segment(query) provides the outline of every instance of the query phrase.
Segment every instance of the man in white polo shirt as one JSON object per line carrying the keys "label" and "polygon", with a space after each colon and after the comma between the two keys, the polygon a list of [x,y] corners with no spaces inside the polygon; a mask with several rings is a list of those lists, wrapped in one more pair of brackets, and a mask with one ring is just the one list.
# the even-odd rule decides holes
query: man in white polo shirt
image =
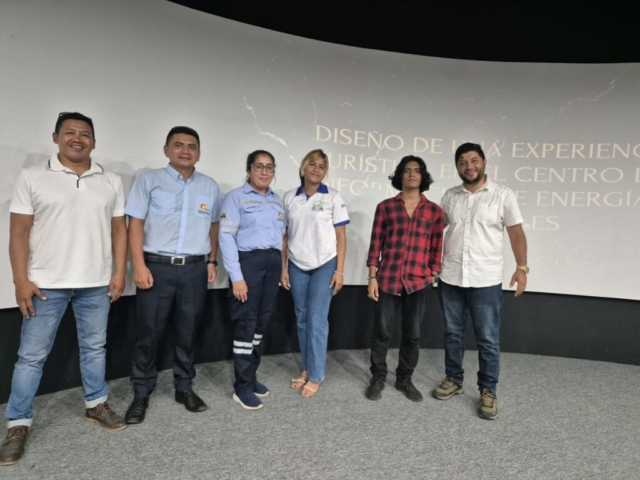
{"label": "man in white polo shirt", "polygon": [[[70,302],[75,313],[80,353],[80,366],[85,394],[85,420],[112,431],[127,428],[124,420],[114,412],[107,401],[108,387],[105,381],[106,349],[106,331],[110,304],[119,298],[125,286],[127,235],[124,213],[124,193],[121,179],[92,160],[90,155],[95,146],[93,120],[79,113],[64,112],[59,115],[52,138],[60,151],[44,163],[22,170],[17,180],[10,208],[10,255],[17,302],[24,318],[21,333],[21,341],[12,381],[12,389],[6,411],[8,434],[0,449],[0,465],[13,465],[23,458],[29,429],[35,414],[32,403],[39,385],[44,364],[53,344],[60,321]],[[113,263],[116,271],[112,276]]]}
{"label": "man in white polo shirt", "polygon": [[510,288],[517,284],[515,296],[519,296],[526,288],[528,270],[526,239],[522,226],[522,218],[514,192],[506,187],[491,182],[485,175],[486,160],[481,145],[466,143],[459,146],[455,154],[456,167],[463,184],[445,191],[441,204],[448,228],[445,235],[442,268],[438,289],[443,315],[445,331],[445,365],[446,379],[432,392],[435,398],[445,400],[463,392],[463,378],[464,332],[468,310],[473,323],[479,356],[478,387],[481,393],[478,413],[481,418],[493,420],[499,418],[496,394],[500,365],[499,325],[502,296],[504,241],[504,229],[506,228],[517,265],[511,279]]}

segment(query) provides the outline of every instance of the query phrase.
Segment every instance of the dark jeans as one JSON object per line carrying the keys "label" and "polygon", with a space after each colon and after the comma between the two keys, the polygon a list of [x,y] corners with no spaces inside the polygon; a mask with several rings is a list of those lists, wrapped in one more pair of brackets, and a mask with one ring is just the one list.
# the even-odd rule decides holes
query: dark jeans
{"label": "dark jeans", "polygon": [[479,359],[478,384],[479,390],[488,389],[491,393],[496,393],[500,367],[500,351],[499,336],[500,318],[499,314],[502,303],[502,284],[480,288],[464,288],[448,284],[440,280],[438,287],[438,291],[443,314],[445,333],[445,374],[457,384],[462,384],[464,375],[463,363],[464,351],[464,334],[468,310],[470,314],[475,334]]}
{"label": "dark jeans", "polygon": [[386,359],[391,327],[398,316],[402,316],[402,337],[399,355],[399,361],[396,371],[396,379],[410,378],[418,362],[420,343],[420,325],[425,313],[427,298],[433,287],[429,284],[427,287],[411,294],[393,295],[380,291],[378,301],[375,305],[374,314],[374,323],[371,341],[371,365],[370,369],[373,376],[385,380],[387,373],[387,366]]}
{"label": "dark jeans", "polygon": [[230,316],[234,323],[233,359],[235,377],[234,390],[237,394],[251,392],[256,381],[256,372],[260,363],[260,345],[270,319],[275,309],[281,273],[281,251],[274,249],[239,252],[239,259],[242,273],[248,288],[248,300],[243,303],[234,298],[230,287],[229,291],[230,301]]}
{"label": "dark jeans", "polygon": [[203,315],[207,291],[207,268],[205,262],[188,263],[182,266],[147,262],[147,266],[153,275],[154,283],[150,289],[136,289],[136,341],[133,356],[131,380],[135,397],[147,397],[155,390],[157,377],[156,361],[159,341],[168,322],[170,314],[175,306],[175,317],[173,322],[174,340],[174,356],[173,360],[174,386],[177,391],[186,391],[192,388],[192,380],[195,376],[194,359],[194,343],[197,327]]}

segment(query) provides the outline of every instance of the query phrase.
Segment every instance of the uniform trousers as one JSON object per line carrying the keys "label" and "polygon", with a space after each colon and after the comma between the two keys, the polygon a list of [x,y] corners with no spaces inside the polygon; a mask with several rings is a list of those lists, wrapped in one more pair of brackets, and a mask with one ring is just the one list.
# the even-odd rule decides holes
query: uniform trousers
{"label": "uniform trousers", "polygon": [[174,353],[173,358],[174,387],[176,391],[184,392],[190,390],[195,376],[194,359],[195,352],[194,345],[198,325],[203,315],[206,298],[208,277],[206,263],[202,261],[180,265],[147,262],[147,266],[153,276],[154,283],[150,289],[136,289],[136,342],[133,354],[131,381],[133,385],[135,397],[146,398],[156,389],[157,373],[156,361],[159,342],[173,310],[175,314],[173,320]]}
{"label": "uniform trousers", "polygon": [[234,325],[233,358],[235,378],[234,391],[238,394],[251,392],[256,381],[256,373],[260,363],[260,346],[269,321],[275,309],[281,273],[281,251],[276,249],[265,249],[239,252],[239,260],[242,273],[248,289],[248,301],[242,302],[233,297],[232,288],[229,288],[230,306],[230,315]]}

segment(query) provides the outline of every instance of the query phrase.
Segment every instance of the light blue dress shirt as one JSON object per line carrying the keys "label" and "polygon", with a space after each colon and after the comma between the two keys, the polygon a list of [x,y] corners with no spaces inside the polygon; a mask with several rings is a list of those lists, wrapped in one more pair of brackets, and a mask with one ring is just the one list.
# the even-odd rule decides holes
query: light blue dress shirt
{"label": "light blue dress shirt", "polygon": [[181,174],[167,164],[167,167],[145,172],[138,176],[135,181],[125,208],[125,214],[144,221],[144,252],[158,255],[173,256],[206,255],[211,252],[211,244],[209,235],[211,224],[219,221],[222,196],[218,185],[212,178],[195,171],[189,179],[185,182]]}
{"label": "light blue dress shirt", "polygon": [[233,283],[244,279],[241,270],[238,257],[238,251],[249,251],[259,249],[275,249],[282,250],[283,238],[285,232],[284,209],[282,201],[279,195],[269,188],[266,196],[256,191],[247,182],[243,186],[228,192],[225,196],[222,209],[219,241],[225,267]]}

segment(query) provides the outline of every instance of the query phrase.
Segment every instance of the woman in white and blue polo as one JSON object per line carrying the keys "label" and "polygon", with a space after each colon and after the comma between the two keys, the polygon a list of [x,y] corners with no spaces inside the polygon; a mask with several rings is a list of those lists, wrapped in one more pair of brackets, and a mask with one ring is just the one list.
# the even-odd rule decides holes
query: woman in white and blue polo
{"label": "woman in white and blue polo", "polygon": [[326,186],[322,181],[326,178],[329,167],[329,159],[322,150],[314,150],[305,155],[299,171],[302,186],[286,193],[283,200],[285,208],[287,229],[282,256],[282,275],[281,282],[284,288],[291,290],[294,301],[301,354],[302,373],[291,381],[291,388],[301,390],[302,397],[310,397],[316,394],[324,378],[329,327],[328,315],[331,298],[342,288],[344,277],[344,265],[347,246],[346,229],[349,219],[345,204],[339,192]]}
{"label": "woman in white and blue polo", "polygon": [[285,229],[284,210],[281,198],[270,188],[275,172],[275,159],[269,152],[258,150],[249,154],[246,164],[247,181],[244,185],[226,194],[222,208],[219,241],[225,267],[230,277],[229,295],[231,299],[230,311],[234,326],[233,358],[235,375],[233,400],[239,403],[244,409],[255,410],[264,406],[260,398],[269,395],[267,387],[257,381],[256,374],[260,361],[259,347],[268,323],[275,309],[281,271],[281,253]]}

